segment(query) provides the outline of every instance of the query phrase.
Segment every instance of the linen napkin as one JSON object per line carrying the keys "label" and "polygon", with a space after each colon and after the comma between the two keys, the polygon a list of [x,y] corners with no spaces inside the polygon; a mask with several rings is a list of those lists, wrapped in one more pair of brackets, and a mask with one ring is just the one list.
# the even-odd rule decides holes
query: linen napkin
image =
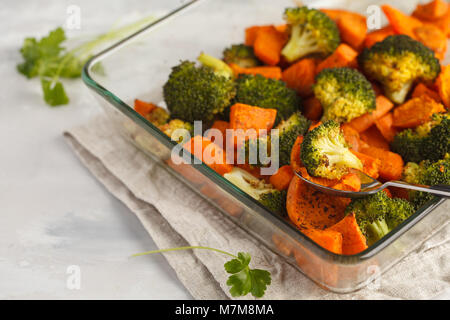
{"label": "linen napkin", "polygon": [[[212,247],[235,253],[240,251],[249,252],[252,257],[251,265],[256,268],[265,269],[271,272],[272,282],[265,294],[264,299],[429,299],[450,290],[450,225],[449,221],[432,231],[426,241],[417,245],[416,249],[393,267],[382,275],[378,286],[370,286],[353,293],[345,294],[337,294],[322,289],[279,256],[249,234],[165,170],[156,162],[148,157],[123,138],[105,116],[98,116],[88,123],[70,130],[64,133],[66,140],[80,160],[101,183],[136,215],[159,248],[166,248],[190,245]],[[231,298],[226,281],[228,276],[223,266],[229,257],[217,253],[205,250],[171,252],[163,254],[175,271],[179,279],[195,299],[222,299]],[[448,201],[436,210],[444,212],[450,210],[450,202]],[[244,299],[254,298],[249,295]]]}

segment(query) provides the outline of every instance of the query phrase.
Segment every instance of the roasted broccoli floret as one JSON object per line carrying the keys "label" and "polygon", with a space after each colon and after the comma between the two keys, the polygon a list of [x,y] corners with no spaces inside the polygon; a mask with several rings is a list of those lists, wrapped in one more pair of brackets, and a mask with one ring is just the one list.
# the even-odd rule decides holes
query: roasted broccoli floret
{"label": "roasted broccoli floret", "polygon": [[367,245],[370,246],[383,237],[414,213],[415,211],[412,205],[406,200],[396,198],[392,199],[387,196],[385,192],[382,191],[375,194],[363,198],[353,199],[346,209],[346,214],[354,213],[359,227],[364,236],[366,237]]}
{"label": "roasted broccoli floret", "polygon": [[235,89],[233,80],[216,74],[213,69],[204,66],[196,67],[194,62],[185,61],[173,68],[168,80],[163,88],[164,98],[172,118],[177,118],[191,123],[195,120],[203,121],[207,123],[213,120],[216,115],[222,112],[225,108],[229,106],[235,94]]}
{"label": "roasted broccoli floret", "polygon": [[324,109],[322,121],[330,120],[334,120],[338,122],[348,122],[354,118],[374,110],[376,106],[375,97],[375,93],[371,84],[361,73],[356,70],[351,68],[344,67],[342,68],[323,69],[316,77],[316,83],[313,87],[314,93],[316,97],[321,103]]}
{"label": "roasted broccoli floret", "polygon": [[[279,130],[278,133],[252,139],[248,139],[242,148],[243,148],[242,152],[245,152],[245,162],[257,167],[270,164],[262,161],[255,155],[259,155],[260,148],[264,148],[262,152],[272,159],[276,156],[280,167],[286,165],[290,165],[290,157],[291,151],[297,137],[306,133],[310,125],[310,121],[307,119],[299,112],[296,112],[287,119],[278,124],[275,128]],[[272,140],[277,138],[278,146],[278,155],[271,154]],[[249,163],[250,156],[250,152],[254,152],[253,159],[258,158],[254,163]]]}
{"label": "roasted broccoli floret", "polygon": [[404,102],[407,95],[414,83],[419,82],[431,83],[438,75],[440,71],[440,64],[433,51],[421,43],[413,39],[406,35],[394,35],[388,37],[369,48],[364,49],[358,58],[359,65],[363,71],[367,76],[380,82],[383,86],[385,95],[394,102],[400,104]]}
{"label": "roasted broccoli floret", "polygon": [[295,8],[286,8],[284,18],[289,26],[290,38],[288,42],[281,53],[288,62],[293,62],[308,55],[313,54],[321,57],[325,57],[333,53],[340,43],[340,36],[339,31],[334,21],[329,18],[326,14],[318,10],[305,7]]}
{"label": "roasted broccoli floret", "polygon": [[262,167],[270,165],[271,153],[271,135],[264,135],[253,138],[248,138],[238,151],[242,153],[241,156],[245,157],[245,163],[250,165],[252,167]]}
{"label": "roasted broccoli floret", "polygon": [[[418,165],[417,163],[409,162],[404,168],[402,180],[408,183],[426,185],[437,185],[441,184],[450,185],[450,156],[448,153],[444,159],[433,162],[434,161],[427,160],[421,161]],[[409,191],[409,199],[413,204],[416,209],[422,206],[435,197],[428,193],[423,192]]]}
{"label": "roasted broccoli floret", "polygon": [[228,64],[233,63],[243,68],[248,68],[255,67],[261,65],[261,63],[254,53],[253,47],[242,44],[237,44],[227,48],[223,52],[223,60]]}
{"label": "roasted broccoli floret", "polygon": [[402,176],[402,180],[408,183],[416,184],[420,184],[419,183],[421,179],[421,168],[419,164],[413,162],[409,162],[404,166]]}
{"label": "roasted broccoli floret", "polygon": [[310,121],[303,116],[300,112],[296,112],[286,120],[281,122],[275,129],[279,130],[278,138],[279,148],[279,166],[289,165],[292,148],[296,140],[299,135],[303,135],[307,132],[310,125]]}
{"label": "roasted broccoli floret", "polygon": [[286,215],[286,191],[280,191],[275,189],[272,185],[267,183],[263,180],[260,180],[244,170],[235,167],[232,171],[224,175],[225,178],[255,199],[260,202],[270,210],[282,216]]}
{"label": "roasted broccoli floret", "polygon": [[412,215],[416,211],[413,205],[408,201],[403,199],[397,198],[389,198],[388,205],[389,207],[387,211],[386,217],[386,221],[389,228],[391,230],[395,229],[396,227]]}
{"label": "roasted broccoli floret", "polygon": [[[174,119],[170,120],[170,116],[168,112],[164,109],[160,107],[156,107],[147,114],[146,113],[145,118],[173,140],[179,143],[183,142],[184,140],[188,138],[188,133],[191,137],[193,134],[193,128],[192,124],[179,119]],[[172,134],[178,129],[185,129],[183,134],[180,136],[181,131],[177,132],[176,139],[173,139]]]}
{"label": "roasted broccoli floret", "polygon": [[424,159],[427,155],[423,153],[423,149],[424,141],[428,139],[419,135],[415,130],[411,129],[406,129],[395,135],[394,139],[391,143],[391,147],[392,151],[397,153],[401,155],[402,159],[407,162],[409,161],[414,162],[419,162]]}
{"label": "roasted broccoli floret", "polygon": [[283,190],[281,191],[276,189],[272,189],[272,190],[261,194],[258,200],[258,201],[271,211],[280,215],[281,216],[287,216],[286,205],[287,190]]}
{"label": "roasted broccoli floret", "polygon": [[266,78],[260,75],[240,75],[236,81],[236,86],[237,88],[235,100],[237,102],[255,106],[262,108],[277,109],[277,123],[282,120],[286,119],[301,108],[301,99],[294,90],[287,88],[285,83],[282,81]]}
{"label": "roasted broccoli floret", "polygon": [[160,107],[156,107],[156,108],[146,115],[145,116],[146,119],[150,122],[156,126],[160,126],[166,124],[168,121],[170,117],[169,113],[164,109]]}
{"label": "roasted broccoli floret", "polygon": [[203,53],[202,52],[198,58],[198,61],[204,66],[213,69],[216,74],[220,76],[223,76],[227,78],[231,78],[235,75],[234,74],[231,68],[223,61],[210,55]]}
{"label": "roasted broccoli floret", "polygon": [[417,163],[423,160],[429,160],[436,161],[443,158],[445,154],[450,153],[450,117],[449,113],[442,113],[440,114],[434,114],[430,121],[413,129],[407,129],[397,134],[391,144],[391,147],[393,151],[401,155],[405,162],[415,162]]}
{"label": "roasted broccoli floret", "polygon": [[330,179],[339,179],[348,172],[350,168],[362,170],[362,163],[349,149],[347,145],[342,132],[338,123],[332,120],[330,120],[309,131],[305,136],[301,148],[301,161],[311,176],[322,177]]}
{"label": "roasted broccoli floret", "polygon": [[[178,119],[174,119],[172,120],[171,120],[167,123],[159,127],[161,131],[162,131],[173,140],[178,143],[183,143],[188,141],[189,137],[193,137],[193,128],[192,124]],[[177,130],[184,130],[182,131],[178,131],[177,133]],[[174,133],[177,134],[173,136]]]}

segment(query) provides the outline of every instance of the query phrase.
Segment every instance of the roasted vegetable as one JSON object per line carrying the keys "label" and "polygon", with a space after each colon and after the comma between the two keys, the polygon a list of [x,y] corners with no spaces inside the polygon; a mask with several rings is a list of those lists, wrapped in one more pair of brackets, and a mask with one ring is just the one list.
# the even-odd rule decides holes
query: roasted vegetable
{"label": "roasted vegetable", "polygon": [[242,68],[250,68],[262,65],[261,63],[255,55],[252,47],[244,44],[239,44],[237,45],[233,45],[227,48],[223,51],[223,60],[228,64],[235,64]]}
{"label": "roasted vegetable", "polygon": [[281,122],[275,129],[279,130],[278,140],[279,138],[279,167],[290,164],[290,159],[292,148],[298,136],[303,135],[307,132],[310,124],[310,121],[305,118],[300,112],[296,112],[286,120]]}
{"label": "roasted vegetable", "polygon": [[330,19],[327,15],[318,10],[305,7],[297,8],[286,8],[284,16],[289,28],[290,38],[288,42],[282,50],[282,56],[289,62],[293,62],[308,55],[313,54],[323,57],[330,55],[336,49],[340,42],[339,31],[334,21]]}
{"label": "roasted vegetable", "polygon": [[287,118],[300,109],[301,105],[301,98],[297,96],[296,91],[288,88],[284,82],[277,80],[266,78],[260,75],[240,75],[236,82],[236,94],[235,101],[237,102],[259,107],[262,108],[276,109],[278,111],[277,116],[277,122]]}
{"label": "roasted vegetable", "polygon": [[276,189],[270,184],[266,183],[264,180],[260,180],[244,170],[235,167],[232,171],[224,175],[223,177],[235,185],[255,199],[260,202],[270,210],[283,216],[286,215],[286,191],[280,191]]}
{"label": "roasted vegetable", "polygon": [[257,33],[255,41],[253,46],[254,50],[255,56],[265,64],[270,66],[274,66],[280,63],[281,57],[281,52],[283,48],[286,43],[287,38],[285,32],[278,31],[274,26],[270,26],[267,28],[261,28]]}
{"label": "roasted vegetable", "polygon": [[[450,156],[448,153],[444,159],[433,162],[434,161],[426,160],[422,161],[418,164],[410,161],[405,167],[403,173],[403,180],[409,183],[427,185],[436,185],[443,184],[450,185]],[[434,196],[428,193],[423,192],[409,191],[409,200],[414,204],[415,208],[419,208],[430,200],[434,198]]]}
{"label": "roasted vegetable", "polygon": [[289,165],[284,165],[279,168],[276,173],[271,176],[270,177],[269,182],[278,190],[287,190],[291,181],[294,176],[293,168]]}
{"label": "roasted vegetable", "polygon": [[[278,134],[275,134],[264,136],[247,140],[243,146],[245,154],[246,162],[252,165],[259,166],[268,165],[269,163],[260,159],[257,161],[250,161],[250,159],[256,159],[256,155],[267,154],[273,162],[275,157],[278,162],[280,167],[286,165],[290,164],[291,151],[297,137],[306,133],[309,127],[310,123],[300,112],[296,112],[286,120],[282,121],[275,129],[279,129]],[[272,143],[272,139],[277,139],[278,145],[278,155],[271,153]],[[249,155],[253,152],[253,158]]]}
{"label": "roasted vegetable", "polygon": [[309,97],[312,93],[312,85],[314,84],[316,72],[316,60],[311,58],[305,58],[293,64],[283,71],[282,76],[282,80],[286,83],[287,87],[294,89],[299,95],[303,97]]}
{"label": "roasted vegetable", "polygon": [[348,122],[353,119],[364,114],[375,110],[376,105],[375,98],[375,93],[370,83],[361,73],[354,69],[346,67],[341,68],[323,69],[316,77],[316,83],[313,87],[314,94],[321,104],[324,109],[322,121],[331,120],[339,122]]}
{"label": "roasted vegetable", "polygon": [[424,124],[414,129],[407,129],[397,134],[391,144],[391,147],[393,151],[401,155],[406,162],[415,162],[417,163],[423,160],[429,160],[436,161],[443,158],[445,154],[450,153],[450,115],[446,113],[444,114],[434,114],[431,120]]}
{"label": "roasted vegetable", "polygon": [[392,199],[388,197],[384,191],[362,198],[354,199],[346,209],[346,214],[354,213],[359,227],[366,238],[368,247],[370,246],[383,237],[405,220],[415,212],[414,207],[406,200],[396,198]]}
{"label": "roasted vegetable", "polygon": [[164,109],[160,107],[157,107],[144,117],[148,120],[148,121],[157,126],[161,126],[166,124],[169,120],[170,116],[168,112]]}
{"label": "roasted vegetable", "polygon": [[[172,120],[171,120],[167,123],[163,125],[159,126],[160,130],[162,131],[173,140],[178,143],[183,143],[188,141],[187,139],[191,137],[193,134],[193,128],[192,124],[178,119],[174,119]],[[179,131],[176,130],[181,130]]]}
{"label": "roasted vegetable", "polygon": [[393,35],[386,38],[382,41],[375,44],[370,48],[366,48],[358,57],[359,65],[365,74],[370,78],[379,81],[383,86],[385,95],[394,102],[399,104],[403,103],[412,86],[417,82],[421,82],[430,83],[437,77],[440,71],[440,66],[439,61],[435,56],[433,51],[422,44],[406,35]]}
{"label": "roasted vegetable", "polygon": [[229,66],[223,61],[210,55],[203,53],[201,53],[199,57],[196,59],[204,66],[213,69],[216,75],[221,76],[228,78],[232,78],[234,75],[234,73],[231,67]]}
{"label": "roasted vegetable", "polygon": [[331,197],[315,189],[295,175],[292,179],[288,189],[286,204],[288,214],[291,221],[293,223],[301,230],[310,229],[325,229],[334,225],[344,218],[345,214],[345,209],[348,203],[347,201],[337,197]]}
{"label": "roasted vegetable", "polygon": [[327,178],[328,179],[339,179],[349,172],[349,168],[353,168],[362,170],[363,166],[361,162],[349,149],[347,145],[342,132],[338,123],[331,120],[320,125],[309,132],[305,136],[301,148],[301,161],[311,176]]}
{"label": "roasted vegetable", "polygon": [[172,118],[177,118],[191,123],[195,120],[209,122],[213,120],[216,115],[220,113],[231,104],[231,101],[235,95],[235,89],[233,81],[226,77],[217,75],[213,69],[204,66],[196,67],[194,62],[185,61],[173,68],[168,80],[163,88],[164,98]]}
{"label": "roasted vegetable", "polygon": [[393,114],[393,125],[398,128],[414,128],[427,122],[431,119],[433,114],[438,113],[442,113],[446,111],[444,106],[427,95],[422,95],[422,96],[414,98],[408,100],[403,104],[394,109]]}

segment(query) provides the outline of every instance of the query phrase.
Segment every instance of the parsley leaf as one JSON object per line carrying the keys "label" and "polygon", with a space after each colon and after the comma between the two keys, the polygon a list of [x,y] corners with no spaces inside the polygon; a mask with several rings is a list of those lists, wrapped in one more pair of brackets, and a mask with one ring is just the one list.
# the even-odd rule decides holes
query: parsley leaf
{"label": "parsley leaf", "polygon": [[237,258],[229,261],[224,265],[225,269],[227,272],[232,274],[237,273],[244,269],[244,268],[248,266],[251,259],[250,254],[246,253],[239,252]]}
{"label": "parsley leaf", "polygon": [[[91,52],[97,47],[102,44],[117,38],[123,37],[137,30],[154,19],[150,16],[139,21],[121,28],[110,31],[97,37],[93,40],[68,51],[63,45],[66,40],[66,36],[64,30],[60,27],[50,31],[48,35],[38,40],[35,38],[26,38],[20,51],[23,61],[17,65],[17,70],[22,74],[28,78],[39,77],[45,102],[51,106],[57,106],[66,104],[70,101],[59,78],[80,78],[83,66],[92,55]],[[96,70],[102,71],[101,66],[98,62]]]}
{"label": "parsley leaf", "polygon": [[35,38],[25,38],[23,46],[20,51],[25,61],[17,66],[18,71],[24,75],[28,78],[34,77],[38,75],[38,68],[39,70],[38,62],[40,58],[39,47],[38,49],[38,44]]}
{"label": "parsley leaf", "polygon": [[267,286],[271,284],[271,275],[269,271],[258,269],[252,269],[249,271],[252,281],[252,285],[251,294],[256,297],[262,297],[264,294],[267,288]]}
{"label": "parsley leaf", "polygon": [[48,36],[44,37],[40,40],[38,44],[40,55],[42,58],[51,57],[58,57],[64,49],[61,45],[66,39],[64,30],[60,26],[54,30],[50,32]]}
{"label": "parsley leaf", "polygon": [[[17,66],[19,72],[23,74],[28,78],[32,78],[39,75],[46,75],[50,76],[56,69],[58,62],[60,53],[65,49],[61,46],[62,42],[66,40],[65,34],[62,28],[58,28],[48,33],[50,34],[38,41],[34,38],[26,38],[20,51],[24,60],[25,61]],[[50,71],[53,67],[54,71]]]}
{"label": "parsley leaf", "polygon": [[267,288],[271,283],[271,275],[269,271],[258,269],[250,269],[249,264],[251,260],[251,257],[249,253],[239,252],[237,256],[221,250],[209,247],[193,246],[189,246],[187,247],[182,247],[158,250],[145,252],[133,255],[133,257],[157,253],[185,250],[198,249],[212,250],[232,257],[233,259],[224,264],[225,271],[230,274],[226,284],[231,287],[230,290],[230,294],[234,297],[244,296],[250,293],[257,298],[263,297]]}
{"label": "parsley leaf", "polygon": [[76,78],[80,76],[83,63],[77,58],[70,53],[66,53],[65,49],[62,45],[66,38],[63,28],[57,28],[39,40],[32,38],[26,38],[20,51],[24,61],[17,66],[18,71],[28,78],[33,78],[39,76],[45,102],[51,106],[57,106],[67,104],[69,100],[62,83],[59,79],[61,77],[72,78]]}
{"label": "parsley leaf", "polygon": [[224,265],[226,271],[231,274],[227,281],[227,285],[231,286],[230,293],[233,297],[244,296],[249,293],[258,298],[263,296],[268,285],[271,285],[271,277],[268,271],[257,269],[250,269],[249,264],[252,257],[247,253],[239,252],[237,258],[231,260]]}
{"label": "parsley leaf", "polygon": [[41,79],[41,84],[44,95],[44,99],[47,104],[51,106],[56,106],[66,104],[69,102],[69,98],[67,96],[64,88],[61,82],[60,81],[56,82],[53,82],[44,78]]}

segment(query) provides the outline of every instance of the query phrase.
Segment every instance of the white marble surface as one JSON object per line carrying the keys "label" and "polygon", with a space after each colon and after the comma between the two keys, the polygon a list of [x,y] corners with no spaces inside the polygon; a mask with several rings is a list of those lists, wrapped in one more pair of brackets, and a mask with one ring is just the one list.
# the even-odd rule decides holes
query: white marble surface
{"label": "white marble surface", "polygon": [[[68,105],[58,108],[50,108],[42,101],[39,80],[27,80],[16,72],[15,66],[20,60],[19,49],[25,36],[41,36],[53,28],[65,22],[67,6],[75,4],[81,8],[81,29],[70,31],[72,37],[91,35],[104,31],[126,13],[130,16],[145,15],[149,13],[159,14],[182,1],[175,1],[88,1],[84,0],[58,1],[23,1],[3,0],[0,4],[0,28],[3,32],[0,41],[0,142],[1,149],[0,169],[0,299],[37,298],[77,299],[83,298],[164,299],[191,298],[163,257],[157,256],[128,259],[131,254],[156,248],[153,242],[133,214],[103,188],[80,163],[64,142],[62,132],[66,129],[86,121],[99,111],[96,102],[80,80],[68,82],[67,89],[72,102]],[[66,271],[69,265],[78,265],[81,269],[81,290],[69,290],[66,285],[68,275]]]}

